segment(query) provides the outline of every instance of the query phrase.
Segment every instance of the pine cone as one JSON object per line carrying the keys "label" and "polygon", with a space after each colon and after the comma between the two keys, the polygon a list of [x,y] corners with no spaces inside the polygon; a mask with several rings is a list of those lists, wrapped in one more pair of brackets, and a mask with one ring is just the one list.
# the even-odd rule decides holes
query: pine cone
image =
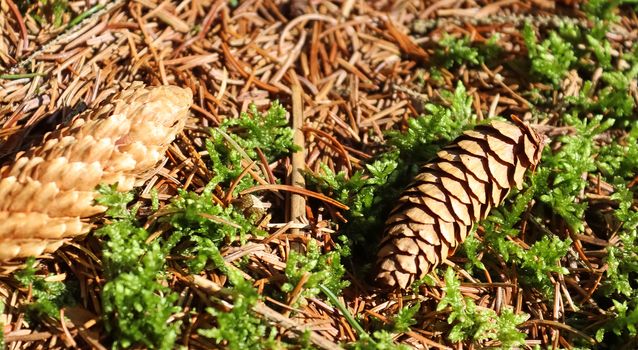
{"label": "pine cone", "polygon": [[384,288],[406,288],[415,280],[423,277],[437,266],[463,242],[474,223],[486,217],[492,207],[499,206],[512,187],[521,188],[526,169],[535,167],[540,159],[543,146],[542,138],[528,125],[515,118],[517,125],[495,121],[466,132],[440,151],[435,159],[423,167],[420,173],[403,193],[386,222],[385,234],[380,244],[380,249],[377,255],[377,284]]}
{"label": "pine cone", "polygon": [[93,202],[97,195],[95,189],[98,184],[117,184],[119,191],[128,191],[141,184],[164,157],[164,153],[177,134],[183,129],[192,100],[191,90],[170,86],[146,88],[140,83],[134,83],[127,89],[110,97],[102,107],[84,112],[77,116],[70,125],[47,134],[41,144],[16,155],[13,163],[0,168],[0,261],[18,257],[36,256],[46,252],[52,252],[69,239],[88,232],[92,226],[85,219],[103,212],[107,209]]}

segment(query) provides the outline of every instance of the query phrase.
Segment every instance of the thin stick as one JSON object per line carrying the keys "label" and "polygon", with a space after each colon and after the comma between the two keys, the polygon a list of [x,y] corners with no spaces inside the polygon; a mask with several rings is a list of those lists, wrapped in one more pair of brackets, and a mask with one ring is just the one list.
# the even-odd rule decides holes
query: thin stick
{"label": "thin stick", "polygon": [[348,206],[336,200],[319,193],[304,189],[288,185],[278,184],[267,184],[265,185],[259,185],[243,191],[239,194],[244,195],[250,193],[266,190],[280,190],[287,191],[304,195],[316,198],[344,210],[349,210]]}
{"label": "thin stick", "polygon": [[138,4],[135,11],[133,8],[130,9],[131,15],[135,18],[142,33],[144,41],[149,49],[157,64],[159,69],[161,79],[163,85],[168,85],[166,74],[163,61],[160,57],[151,39],[148,34],[142,21],[141,10],[141,5]]}
{"label": "thin stick", "polygon": [[530,320],[525,322],[516,328],[524,328],[532,326],[546,326],[564,330],[576,335],[582,338],[591,344],[594,345],[598,343],[595,339],[580,331],[566,324],[555,321],[549,320],[544,320],[536,319]]}
{"label": "thin stick", "polygon": [[23,50],[27,50],[29,44],[26,26],[25,26],[23,18],[21,15],[19,10],[12,0],[7,0],[7,4],[8,4],[11,11],[14,15],[15,16],[20,28],[20,31],[23,42]]}
{"label": "thin stick", "polygon": [[[305,138],[302,130],[303,124],[303,109],[302,90],[295,73],[292,71],[290,75],[293,81],[292,90],[292,126],[294,133],[293,142],[299,149],[292,154],[292,168],[290,178],[290,185],[301,188],[305,188],[305,179],[301,172],[304,168],[306,155],[305,144]],[[306,215],[306,199],[301,195],[293,192],[290,197],[290,219],[294,222],[304,222]],[[297,229],[292,229],[291,234],[299,233]]]}

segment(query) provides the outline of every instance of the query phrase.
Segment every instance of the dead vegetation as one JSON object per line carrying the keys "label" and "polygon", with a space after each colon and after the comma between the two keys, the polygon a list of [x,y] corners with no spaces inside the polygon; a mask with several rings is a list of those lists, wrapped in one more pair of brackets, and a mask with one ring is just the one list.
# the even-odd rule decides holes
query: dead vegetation
{"label": "dead vegetation", "polygon": [[[238,271],[263,297],[249,309],[277,330],[274,339],[333,350],[363,337],[360,328],[369,334],[389,324],[404,307],[420,302],[413,324],[394,333],[390,340],[419,348],[456,349],[501,346],[493,340],[479,344],[450,341],[449,308],[436,309],[446,293],[443,274],[433,274],[431,284],[418,287],[418,293],[384,293],[373,287],[363,266],[375,262],[361,250],[343,263],[350,285],[335,299],[359,319],[354,321],[324,294],[303,295],[310,273],[303,275],[289,291],[281,291],[286,278],[286,263],[295,252],[304,252],[312,241],[323,254],[338,250],[338,236],[346,225],[348,204],[304,182],[304,178],[323,174],[324,168],[352,176],[385,151],[388,130],[407,130],[409,120],[423,113],[425,103],[447,104],[442,91],[453,91],[461,81],[471,99],[471,112],[480,120],[513,114],[529,119],[549,137],[573,133],[574,129],[557,122],[563,110],[561,99],[582,91],[582,79],[576,74],[562,79],[560,88],[534,81],[510,63],[527,54],[521,30],[525,19],[542,28],[551,28],[561,19],[586,29],[592,25],[580,10],[580,1],[371,1],[256,1],[198,0],[70,1],[58,27],[22,14],[13,0],[0,0],[0,161],[6,165],[17,152],[40,142],[44,133],[66,123],[83,110],[96,107],[106,91],[118,91],[137,80],[150,85],[176,85],[193,91],[193,105],[184,131],[168,149],[166,162],[136,194],[137,220],[152,233],[147,243],[169,234],[171,227],[161,222],[162,210],[183,190],[201,194],[213,177],[206,140],[225,120],[236,119],[253,104],[263,111],[278,99],[286,109],[298,151],[272,161],[258,147],[256,157],[242,156],[242,172],[233,182],[212,188],[211,201],[224,207],[254,197],[264,217],[254,226],[266,233],[248,232],[244,243],[223,241],[219,249],[230,271]],[[594,346],[598,343],[589,331],[564,321],[572,314],[591,326],[609,321],[610,313],[594,299],[606,269],[604,248],[619,242],[614,234],[598,235],[588,227],[576,233],[551,214],[541,220],[530,216],[531,205],[522,212],[521,236],[506,239],[523,249],[530,249],[530,240],[545,230],[571,239],[570,253],[559,266],[567,266],[572,274],[547,273],[551,284],[550,298],[521,284],[519,272],[502,259],[490,260],[486,270],[466,271],[467,256],[448,260],[462,281],[459,290],[481,310],[524,312],[532,316],[517,327],[525,335],[524,348]],[[77,305],[58,310],[59,316],[28,322],[25,307],[34,299],[33,290],[17,281],[14,273],[25,268],[24,259],[3,263],[0,275],[0,298],[5,306],[0,321],[4,326],[4,341],[8,348],[106,348],[115,340],[104,324],[101,294],[108,279],[102,265],[103,236],[90,235],[37,258],[37,273],[50,282],[76,282]],[[184,267],[184,256],[167,254],[165,285],[178,296],[170,322],[181,322],[175,344],[193,348],[225,347],[197,331],[215,326],[215,316],[204,311],[208,307],[229,311],[238,298],[229,287],[229,272],[210,267],[194,274]],[[499,61],[454,64],[430,71],[442,58],[439,42],[449,35],[484,44],[496,32],[501,50]],[[603,213],[615,207],[612,186],[594,175],[582,197]],[[616,51],[628,50],[636,40],[638,21],[633,13],[612,27],[608,36]],[[530,118],[532,91],[549,92],[550,107],[542,111],[544,118]],[[244,177],[254,180],[255,186],[234,191]],[[231,226],[239,224],[211,215],[208,219]],[[381,232],[368,232],[370,239],[376,246]],[[91,221],[98,227],[111,220],[97,217]],[[223,136],[228,148],[237,148],[229,137]],[[355,241],[355,250],[367,245]],[[559,149],[559,141],[549,147]]]}

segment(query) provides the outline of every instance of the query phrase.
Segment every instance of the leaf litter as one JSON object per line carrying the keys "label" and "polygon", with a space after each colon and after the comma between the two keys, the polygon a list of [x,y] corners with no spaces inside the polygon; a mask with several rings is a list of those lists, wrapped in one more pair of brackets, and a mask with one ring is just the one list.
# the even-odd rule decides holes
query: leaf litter
{"label": "leaf litter", "polygon": [[[94,232],[36,260],[17,260],[1,264],[0,283],[2,339],[8,348],[124,347],[273,348],[382,349],[403,346],[441,349],[491,347],[601,347],[606,344],[635,345],[637,251],[635,195],[637,164],[627,155],[637,154],[635,114],[637,57],[633,51],[638,25],[631,3],[596,1],[441,2],[273,1],[52,1],[67,7],[49,13],[43,0],[20,8],[11,0],[0,4],[0,159],[3,163],[85,109],[95,107],[105,96],[138,80],[150,85],[172,84],[191,89],[195,100],[185,130],[168,149],[166,160],[143,187],[122,197],[102,188],[108,215],[93,218]],[[443,266],[405,292],[384,293],[369,283],[384,216],[418,167],[462,131],[489,118],[514,114],[531,123],[549,139],[540,167],[523,188],[489,216]],[[147,318],[149,307],[160,308]]]}

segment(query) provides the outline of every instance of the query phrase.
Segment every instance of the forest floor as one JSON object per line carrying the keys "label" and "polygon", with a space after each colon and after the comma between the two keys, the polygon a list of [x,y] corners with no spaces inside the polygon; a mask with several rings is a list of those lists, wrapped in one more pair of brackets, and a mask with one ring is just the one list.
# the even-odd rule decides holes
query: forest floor
{"label": "forest floor", "polygon": [[[171,84],[191,89],[195,98],[186,127],[168,150],[166,162],[144,186],[125,195],[102,187],[102,203],[111,206],[106,215],[90,218],[96,229],[50,254],[0,264],[0,349],[106,348],[355,349],[403,349],[563,348],[638,349],[638,214],[636,195],[638,180],[638,19],[634,1],[569,0],[467,1],[365,1],[89,0],[0,0],[0,165],[44,132],[67,122],[83,109],[94,108],[102,93],[121,89],[136,80],[151,85]],[[380,291],[370,282],[384,221],[401,191],[422,164],[464,131],[495,117],[509,120],[513,115],[526,121],[547,137],[540,165],[526,176],[525,184],[476,227],[460,248],[433,272],[404,291]]]}

